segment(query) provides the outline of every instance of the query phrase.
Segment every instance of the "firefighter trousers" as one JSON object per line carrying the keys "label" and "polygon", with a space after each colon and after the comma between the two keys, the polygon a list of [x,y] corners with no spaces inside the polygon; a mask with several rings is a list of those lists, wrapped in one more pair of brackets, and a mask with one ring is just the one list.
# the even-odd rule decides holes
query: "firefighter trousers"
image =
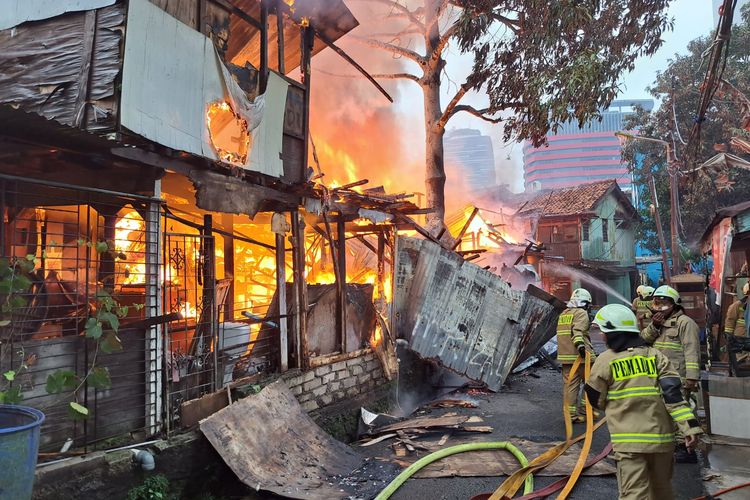
{"label": "firefighter trousers", "polygon": [[570,383],[566,385],[566,382],[571,375],[572,364],[562,364],[563,391],[567,391],[567,409],[570,415],[573,416],[577,415],[579,407],[582,407],[582,402],[579,396],[579,389],[584,382],[585,368],[582,362],[579,367],[573,375]]}
{"label": "firefighter trousers", "polygon": [[673,500],[673,495],[671,482],[673,470],[673,452],[652,453],[616,452],[615,457],[617,464],[617,476],[619,495],[619,500]]}

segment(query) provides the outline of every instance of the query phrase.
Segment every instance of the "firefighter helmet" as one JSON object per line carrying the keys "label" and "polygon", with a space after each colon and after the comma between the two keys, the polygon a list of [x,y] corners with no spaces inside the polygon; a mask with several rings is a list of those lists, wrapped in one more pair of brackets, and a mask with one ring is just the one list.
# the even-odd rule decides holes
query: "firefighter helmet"
{"label": "firefighter helmet", "polygon": [[643,289],[644,291],[645,285],[639,285],[636,290],[637,295],[641,298],[644,298]]}
{"label": "firefighter helmet", "polygon": [[592,296],[587,290],[582,288],[579,288],[574,290],[571,296],[569,303],[573,307],[582,307],[592,302]]}
{"label": "firefighter helmet", "polygon": [[638,329],[637,320],[635,315],[630,308],[620,304],[611,304],[603,307],[596,314],[593,322],[598,325],[603,333],[623,332],[639,334],[640,330]]}
{"label": "firefighter helmet", "polygon": [[650,298],[653,294],[655,290],[654,287],[648,286],[644,286],[643,290],[643,294],[642,299]]}
{"label": "firefighter helmet", "polygon": [[679,293],[673,288],[667,285],[662,285],[653,292],[653,297],[656,298],[658,297],[671,299],[673,303],[677,304],[681,304],[681,299]]}

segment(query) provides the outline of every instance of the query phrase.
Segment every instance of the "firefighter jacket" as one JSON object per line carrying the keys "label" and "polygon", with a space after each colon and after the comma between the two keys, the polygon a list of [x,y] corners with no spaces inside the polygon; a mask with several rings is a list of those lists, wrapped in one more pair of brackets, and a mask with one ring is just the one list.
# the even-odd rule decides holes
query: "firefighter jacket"
{"label": "firefighter jacket", "polygon": [[656,348],[644,346],[628,348],[619,352],[609,349],[600,355],[593,366],[586,387],[586,393],[592,406],[605,410],[613,448],[617,452],[657,453],[673,451],[675,441],[673,421],[685,435],[701,434],[702,431],[697,420],[682,396],[680,379],[667,357]]}
{"label": "firefighter jacket", "polygon": [[700,346],[698,325],[680,309],[674,311],[670,317],[666,319],[661,327],[656,327],[652,322],[642,331],[641,335],[645,340],[663,353],[673,365],[680,377],[697,381],[700,377]]}
{"label": "firefighter jacket", "polygon": [[745,320],[745,314],[746,304],[740,301],[736,301],[728,308],[724,328],[724,332],[731,335],[743,337],[747,336],[747,332]]}
{"label": "firefighter jacket", "polygon": [[646,327],[652,315],[652,313],[649,307],[651,301],[644,300],[637,296],[632,303],[632,309],[635,313],[638,321],[639,328],[642,329]]}
{"label": "firefighter jacket", "polygon": [[592,360],[594,354],[589,335],[590,322],[588,314],[586,310],[582,308],[567,308],[560,314],[557,325],[558,361],[562,364],[573,364],[579,355],[578,346],[583,345],[592,355]]}

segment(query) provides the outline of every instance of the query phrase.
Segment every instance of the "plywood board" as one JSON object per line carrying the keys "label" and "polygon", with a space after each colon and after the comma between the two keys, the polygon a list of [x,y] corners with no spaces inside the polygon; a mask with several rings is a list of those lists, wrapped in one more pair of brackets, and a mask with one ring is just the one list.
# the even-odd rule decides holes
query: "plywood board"
{"label": "plywood board", "polygon": [[361,457],[348,447],[332,438],[319,428],[301,408],[283,381],[278,381],[265,387],[259,394],[247,397],[214,414],[201,422],[200,429],[229,466],[243,483],[256,490],[261,489],[291,498],[320,499],[344,498],[351,495],[339,487],[333,476],[346,476],[362,463]]}
{"label": "plywood board", "polygon": [[250,151],[244,164],[238,166],[275,177],[283,176],[282,151],[283,123],[288,85],[286,81],[274,74],[270,76],[266,93],[250,101],[221,60],[210,39],[189,27],[146,0],[131,0],[129,4],[123,73],[121,109],[121,125],[133,132],[159,144],[214,160],[220,160],[212,145],[206,121],[206,113],[210,103],[229,102],[235,113],[245,120],[252,138]]}
{"label": "plywood board", "polygon": [[35,21],[47,19],[58,16],[67,12],[74,12],[95,9],[115,4],[115,0],[3,0],[0,10],[0,30],[7,29],[29,21]]}
{"label": "plywood board", "polygon": [[710,394],[710,406],[711,432],[718,435],[744,439],[750,439],[750,424],[748,426],[747,415],[750,415],[750,399],[740,399],[725,397],[718,397]]}

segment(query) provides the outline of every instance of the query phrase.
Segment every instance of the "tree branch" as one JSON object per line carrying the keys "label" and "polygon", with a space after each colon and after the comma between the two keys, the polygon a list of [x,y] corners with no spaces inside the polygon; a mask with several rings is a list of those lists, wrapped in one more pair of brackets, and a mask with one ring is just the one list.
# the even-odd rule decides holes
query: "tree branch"
{"label": "tree branch", "polygon": [[456,114],[463,111],[473,115],[485,121],[496,124],[506,119],[502,117],[492,117],[485,114],[491,111],[487,108],[478,110],[472,106],[466,105],[458,105],[453,108],[452,116]]}
{"label": "tree branch", "polygon": [[459,102],[464,96],[468,90],[467,84],[462,84],[458,90],[449,103],[443,113],[438,123],[439,128],[444,128],[448,121],[456,112],[456,108]]}
{"label": "tree branch", "polygon": [[419,19],[417,12],[419,11],[411,11],[404,5],[395,0],[353,0],[366,3],[374,3],[384,5],[398,12],[398,15],[392,15],[388,17],[402,17],[407,19],[412,23],[423,29],[425,24]]}
{"label": "tree branch", "polygon": [[[404,79],[413,81],[418,83],[420,81],[420,77],[409,73],[388,73],[384,74],[371,74],[371,76],[376,79],[383,79],[387,80]],[[321,69],[315,69],[316,72],[329,76],[354,79],[361,78],[361,75],[336,73]]]}
{"label": "tree branch", "polygon": [[433,52],[432,57],[435,58],[440,56],[452,37],[456,34],[459,29],[459,24],[456,22],[447,30],[441,36],[437,46]]}
{"label": "tree branch", "polygon": [[427,64],[426,58],[412,50],[389,43],[364,37],[361,37],[353,35],[349,35],[347,38],[372,47],[380,49],[409,59],[421,65]]}

